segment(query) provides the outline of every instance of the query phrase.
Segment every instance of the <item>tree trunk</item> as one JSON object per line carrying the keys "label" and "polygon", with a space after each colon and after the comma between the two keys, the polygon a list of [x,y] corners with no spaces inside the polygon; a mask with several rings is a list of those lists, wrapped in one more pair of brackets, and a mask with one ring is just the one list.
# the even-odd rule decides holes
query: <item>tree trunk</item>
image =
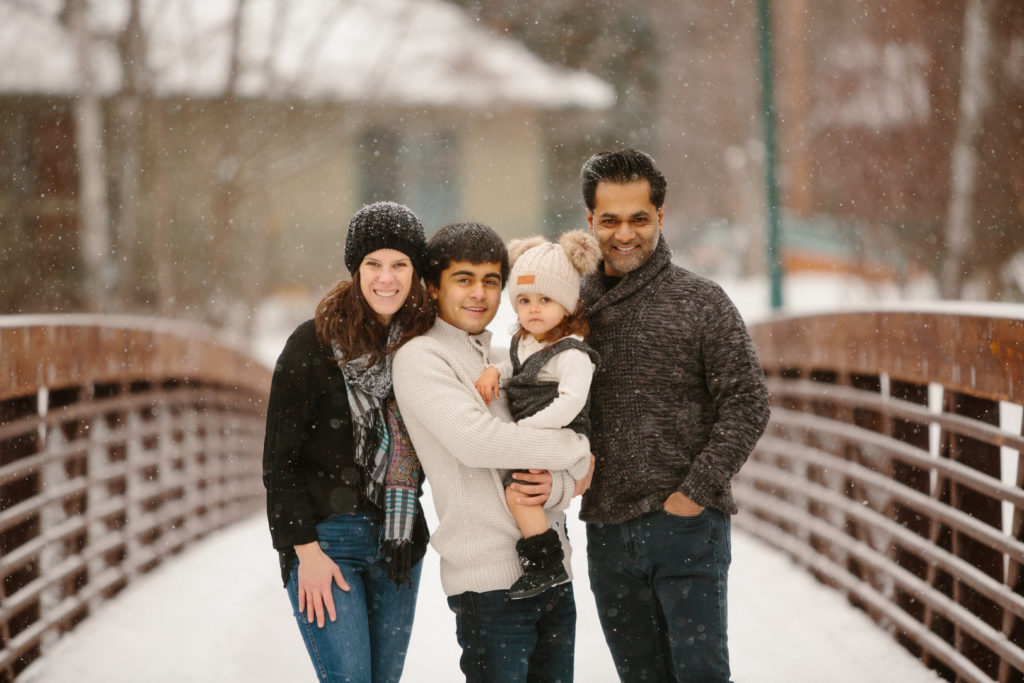
{"label": "tree trunk", "polygon": [[107,310],[111,302],[109,291],[115,279],[107,198],[107,181],[104,136],[104,118],[101,99],[94,77],[92,65],[92,41],[87,22],[87,0],[67,0],[66,13],[70,31],[75,41],[79,81],[79,90],[74,102],[75,130],[75,145],[78,163],[79,191],[78,203],[80,219],[79,242],[85,273],[85,290],[88,307],[97,310]]}
{"label": "tree trunk", "polygon": [[181,314],[179,275],[181,270],[175,267],[172,243],[173,212],[168,169],[160,157],[161,151],[168,148],[166,132],[167,122],[164,115],[164,103],[151,95],[144,99],[145,123],[149,146],[147,150],[146,162],[150,170],[150,192],[148,197],[149,211],[149,245],[154,272],[156,297],[156,310],[162,317],[175,317]]}
{"label": "tree trunk", "polygon": [[231,320],[239,287],[235,244],[239,229],[237,211],[242,167],[240,141],[242,133],[241,108],[237,88],[239,72],[242,26],[247,0],[235,0],[235,7],[230,28],[228,79],[225,86],[224,101],[221,111],[222,134],[214,175],[210,253],[211,287],[204,305],[204,317],[208,323],[223,326]]}
{"label": "tree trunk", "polygon": [[119,124],[116,165],[119,210],[117,224],[118,250],[122,257],[120,292],[121,302],[133,307],[143,304],[141,298],[146,296],[146,250],[140,228],[142,211],[141,182],[143,149],[144,145],[142,97],[147,89],[146,65],[147,61],[145,36],[140,14],[139,0],[130,0],[128,22],[118,42],[121,60],[125,73],[124,88],[116,99],[115,115]]}
{"label": "tree trunk", "polygon": [[990,25],[993,0],[968,0],[965,12],[960,81],[959,113],[951,161],[951,190],[947,214],[946,247],[940,278],[940,290],[943,297],[948,299],[959,298],[966,277],[967,257],[973,241],[974,202],[978,162],[977,140],[982,131],[984,111],[991,102],[990,68],[992,31]]}

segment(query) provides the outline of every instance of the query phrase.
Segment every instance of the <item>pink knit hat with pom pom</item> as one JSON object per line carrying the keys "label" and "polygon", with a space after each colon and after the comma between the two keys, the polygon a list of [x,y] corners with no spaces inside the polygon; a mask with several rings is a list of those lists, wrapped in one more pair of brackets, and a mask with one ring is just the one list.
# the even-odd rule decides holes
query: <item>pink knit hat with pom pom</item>
{"label": "pink knit hat with pom pom", "polygon": [[549,297],[559,303],[571,314],[576,309],[579,299],[580,277],[596,270],[601,258],[598,242],[587,232],[578,230],[564,233],[557,243],[550,243],[540,236],[510,241],[508,248],[511,271],[508,284],[509,296],[514,308],[519,295],[525,293],[536,293]]}

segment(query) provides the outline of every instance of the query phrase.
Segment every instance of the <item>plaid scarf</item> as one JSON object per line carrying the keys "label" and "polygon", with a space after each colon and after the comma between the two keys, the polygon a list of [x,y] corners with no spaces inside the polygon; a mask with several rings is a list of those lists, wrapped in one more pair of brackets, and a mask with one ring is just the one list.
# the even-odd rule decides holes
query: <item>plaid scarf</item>
{"label": "plaid scarf", "polygon": [[[365,493],[374,506],[384,511],[384,551],[389,578],[397,584],[411,581],[412,536],[417,514],[417,498],[421,468],[392,394],[391,355],[367,368],[367,357],[360,357],[346,363],[339,347],[331,344],[345,380],[356,440],[355,461],[364,473]],[[401,329],[394,324],[389,331],[388,346],[400,339]]]}

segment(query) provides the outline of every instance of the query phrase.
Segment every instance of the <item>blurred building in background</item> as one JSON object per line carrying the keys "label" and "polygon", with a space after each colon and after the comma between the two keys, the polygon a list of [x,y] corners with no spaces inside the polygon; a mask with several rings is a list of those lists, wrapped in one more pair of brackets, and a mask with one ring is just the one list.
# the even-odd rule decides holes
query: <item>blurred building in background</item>
{"label": "blurred building in background", "polygon": [[494,225],[507,239],[543,231],[548,162],[541,120],[550,111],[582,128],[614,104],[613,88],[594,76],[543,62],[514,40],[492,36],[454,5],[434,0],[306,0],[297,3],[274,0],[46,0],[30,3],[0,1],[0,312],[112,310],[192,317],[242,330],[257,301],[282,288],[297,287],[317,292],[347,273],[341,263],[345,229],[353,212],[366,202],[387,199],[409,204],[430,231],[449,221],[472,219]]}
{"label": "blurred building in background", "polygon": [[836,272],[901,283],[924,276],[946,297],[1024,301],[1024,5],[1018,0],[903,0],[884,4],[836,0],[769,0],[771,27],[760,24],[756,2],[649,0],[119,0],[0,0],[0,311],[111,309],[191,316],[238,327],[254,301],[291,284],[315,293],[344,273],[337,259],[350,213],[367,200],[386,198],[407,202],[432,230],[448,220],[473,218],[492,224],[507,237],[581,227],[584,217],[577,176],[583,160],[600,149],[628,145],[652,151],[669,178],[666,230],[679,261],[710,275],[764,277],[766,260],[764,135],[758,44],[769,30],[774,41],[776,172],[781,207],[781,260],[787,271]]}

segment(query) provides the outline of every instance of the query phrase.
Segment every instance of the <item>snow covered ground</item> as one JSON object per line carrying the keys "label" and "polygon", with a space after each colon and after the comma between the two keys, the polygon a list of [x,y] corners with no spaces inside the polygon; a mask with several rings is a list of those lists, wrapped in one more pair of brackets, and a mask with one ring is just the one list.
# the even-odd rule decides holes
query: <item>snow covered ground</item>
{"label": "snow covered ground", "polygon": [[[216,533],[138,581],[80,625],[18,679],[22,683],[85,683],[280,682],[311,683],[316,680],[291,614],[264,518],[257,516]],[[840,595],[818,583],[784,555],[735,529],[729,601],[730,645],[734,680],[740,683],[854,683],[884,681],[920,683],[940,680]],[[404,683],[432,683],[462,680],[453,618],[441,591],[437,556],[431,549],[426,558]],[[570,510],[569,533],[575,545],[573,563],[578,613],[575,680],[585,683],[617,681],[602,635],[586,575],[585,534],[574,508]]]}

